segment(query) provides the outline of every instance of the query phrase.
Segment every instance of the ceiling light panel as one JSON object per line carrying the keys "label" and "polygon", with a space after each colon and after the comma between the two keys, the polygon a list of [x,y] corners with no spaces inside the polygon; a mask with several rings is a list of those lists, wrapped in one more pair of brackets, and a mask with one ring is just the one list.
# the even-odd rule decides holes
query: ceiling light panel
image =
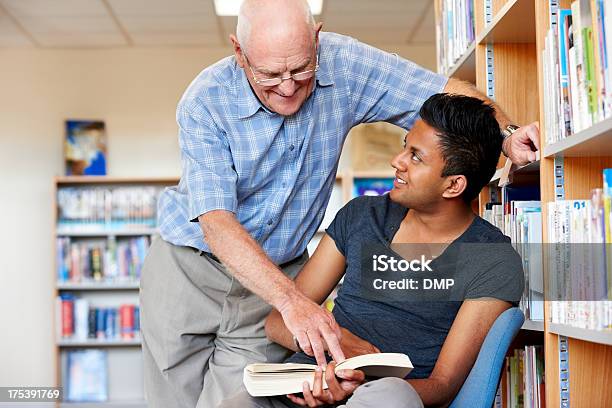
{"label": "ceiling light panel", "polygon": [[[217,15],[222,16],[234,16],[238,15],[239,11],[241,5],[243,0],[214,0],[214,4]],[[311,10],[314,15],[318,15],[321,14],[323,4],[323,0],[307,0],[310,6]]]}

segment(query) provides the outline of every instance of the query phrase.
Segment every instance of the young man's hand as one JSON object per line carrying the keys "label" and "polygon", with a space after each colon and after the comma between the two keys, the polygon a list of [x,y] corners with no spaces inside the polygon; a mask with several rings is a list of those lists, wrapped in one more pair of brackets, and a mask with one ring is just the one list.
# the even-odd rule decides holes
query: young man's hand
{"label": "young man's hand", "polygon": [[345,358],[340,343],[342,335],[340,328],[332,314],[304,296],[292,299],[291,303],[279,310],[287,328],[296,338],[302,350],[310,356],[314,356],[319,366],[324,367],[327,363],[324,350],[328,349],[333,359],[342,362]]}
{"label": "young man's hand", "polygon": [[[317,367],[314,378],[312,391],[308,382],[304,382],[303,387],[303,398],[293,394],[286,395],[293,403],[301,406],[316,407],[345,400],[364,382],[365,378],[363,371],[357,370],[340,370],[337,375],[343,379],[339,382],[335,372],[336,363],[332,361],[327,366],[324,375],[321,368]],[[327,389],[323,389],[323,374],[328,387]]]}
{"label": "young man's hand", "polygon": [[355,356],[367,354],[380,353],[379,349],[367,341],[355,335],[345,328],[341,328],[342,334],[340,345],[344,354],[345,358],[350,358]]}

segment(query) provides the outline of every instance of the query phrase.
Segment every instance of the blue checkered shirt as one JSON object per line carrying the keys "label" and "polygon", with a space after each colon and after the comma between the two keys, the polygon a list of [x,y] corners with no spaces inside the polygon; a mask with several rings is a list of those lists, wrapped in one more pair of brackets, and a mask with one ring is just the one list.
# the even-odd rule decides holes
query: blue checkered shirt
{"label": "blue checkered shirt", "polygon": [[361,43],[349,37],[331,33],[321,33],[319,51],[320,70],[316,73],[316,84],[311,95],[294,115],[285,117],[267,110],[252,91],[244,72],[237,64],[234,57],[228,57],[203,70],[189,86],[178,105],[177,116],[182,164],[182,176],[178,185],[165,190],[160,197],[158,221],[162,238],[170,243],[210,251],[197,220],[198,216],[219,209],[233,212],[241,224],[262,247],[273,261],[279,264],[301,255],[322,221],[331,193],[343,144],[350,129],[360,123],[387,121],[408,130],[412,126],[424,101],[431,95],[442,91],[447,79],[400,57]]}

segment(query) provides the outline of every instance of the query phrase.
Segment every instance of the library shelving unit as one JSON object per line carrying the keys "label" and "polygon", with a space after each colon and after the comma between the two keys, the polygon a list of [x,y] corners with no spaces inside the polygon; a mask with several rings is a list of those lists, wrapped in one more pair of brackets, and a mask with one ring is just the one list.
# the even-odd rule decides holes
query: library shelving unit
{"label": "library shelving unit", "polygon": [[[543,56],[546,34],[555,18],[556,8],[570,8],[572,0],[466,0],[472,2],[474,13],[475,40],[444,74],[474,83],[481,91],[494,99],[517,124],[527,124],[537,120],[541,123],[540,160],[522,168],[514,166],[510,169],[510,183],[539,183],[542,212],[542,242],[547,243],[548,229],[552,227],[547,224],[547,203],[560,199],[587,199],[592,189],[602,187],[602,169],[612,167],[612,118],[605,119],[558,142],[547,144],[544,122],[545,103],[551,96],[544,92]],[[608,330],[588,330],[567,325],[551,323],[551,301],[545,301],[543,322],[527,321],[518,337],[526,335],[533,341],[544,345],[546,405],[557,407],[612,407],[612,332]],[[480,195],[479,206],[482,215],[483,206],[496,192],[506,158],[500,158],[496,174]],[[454,4],[452,0],[436,0],[436,24],[439,28],[437,41],[439,50],[444,48],[441,28],[443,7]],[[502,405],[506,407],[504,380],[502,375]],[[563,176],[562,189],[565,196],[559,196],[559,175]]]}
{"label": "library shelving unit", "polygon": [[[104,276],[94,279],[90,277],[80,276],[60,277],[61,259],[71,254],[58,255],[59,243],[61,239],[84,246],[100,244],[112,240],[119,243],[138,237],[151,237],[156,234],[155,224],[134,222],[110,223],[108,219],[101,221],[99,214],[105,210],[107,219],[109,211],[115,211],[114,207],[117,203],[104,202],[104,198],[91,197],[89,202],[77,197],[76,202],[86,206],[100,206],[97,219],[74,220],[65,223],[61,218],[59,194],[63,191],[103,190],[108,192],[123,188],[153,188],[156,195],[163,187],[177,184],[178,178],[122,178],[103,176],[67,176],[53,178],[54,194],[53,210],[54,224],[54,265],[53,274],[55,283],[53,293],[58,303],[53,317],[56,329],[55,341],[56,385],[64,387],[65,399],[68,374],[68,356],[72,351],[97,349],[106,351],[107,401],[101,402],[60,402],[61,407],[147,407],[144,398],[141,346],[139,333],[124,337],[118,332],[114,338],[78,338],[63,335],[61,297],[69,296],[87,301],[88,307],[115,308],[123,304],[138,305],[139,282],[137,277],[116,276],[109,278]],[[155,213],[147,215],[149,221],[155,219]],[[139,199],[131,196],[131,203]],[[80,211],[77,207],[70,211]],[[150,208],[156,205],[148,203]]]}

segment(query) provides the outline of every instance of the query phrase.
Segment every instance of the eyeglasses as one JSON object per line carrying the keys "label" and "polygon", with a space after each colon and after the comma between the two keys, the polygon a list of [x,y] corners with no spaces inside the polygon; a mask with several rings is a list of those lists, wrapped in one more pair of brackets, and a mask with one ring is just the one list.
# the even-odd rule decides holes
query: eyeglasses
{"label": "eyeglasses", "polygon": [[260,78],[257,77],[253,68],[248,60],[246,53],[243,54],[251,72],[254,82],[261,86],[270,87],[276,86],[281,84],[285,80],[291,79],[295,81],[303,81],[312,78],[319,68],[318,54],[316,48],[315,49],[316,63],[314,69],[311,69],[295,73],[285,77],[279,75],[277,76],[269,75],[260,73]]}

